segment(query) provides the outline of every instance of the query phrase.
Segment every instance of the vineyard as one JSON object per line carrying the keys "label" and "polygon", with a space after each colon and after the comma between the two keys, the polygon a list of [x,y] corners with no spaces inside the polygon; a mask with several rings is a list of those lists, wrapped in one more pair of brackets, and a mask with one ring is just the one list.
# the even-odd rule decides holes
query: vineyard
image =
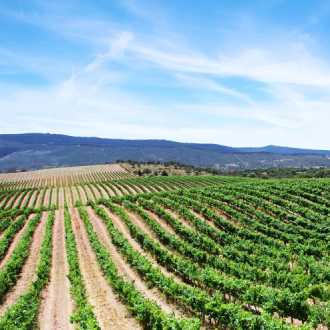
{"label": "vineyard", "polygon": [[163,176],[137,177],[126,169],[117,164],[45,170],[31,172],[0,175],[0,329],[255,329],[311,329],[324,330],[330,328],[330,179],[304,179],[268,180],[205,175],[195,176]]}

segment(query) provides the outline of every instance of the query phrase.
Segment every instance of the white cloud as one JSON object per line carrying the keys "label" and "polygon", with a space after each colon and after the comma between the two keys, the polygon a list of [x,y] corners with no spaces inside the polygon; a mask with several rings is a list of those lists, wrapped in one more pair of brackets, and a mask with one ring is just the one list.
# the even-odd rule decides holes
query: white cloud
{"label": "white cloud", "polygon": [[[23,68],[52,77],[54,72],[59,70],[61,79],[56,79],[46,88],[35,87],[17,88],[3,90],[0,101],[0,111],[3,115],[2,131],[29,130],[57,131],[72,134],[130,138],[165,138],[185,141],[210,142],[232,145],[254,145],[277,144],[328,148],[327,141],[329,136],[327,125],[330,119],[328,106],[330,99],[330,65],[309,43],[309,38],[297,37],[273,45],[272,40],[241,46],[236,49],[228,49],[225,44],[219,46],[218,56],[194,47],[185,46],[169,37],[172,31],[143,33],[116,22],[93,18],[63,16],[46,13],[36,15],[16,14],[16,19],[52,32],[73,42],[88,44],[89,52],[85,53],[81,64],[72,63],[74,69],[72,73],[69,59],[49,59],[41,56],[37,58],[0,49],[8,58],[13,54],[12,65],[22,72]],[[142,67],[139,79],[143,82],[144,70],[157,69],[157,73],[166,76],[168,87],[177,88],[178,84],[186,87],[185,96],[193,96],[196,90],[206,90],[218,96],[211,102],[179,101],[174,94],[168,94],[167,105],[157,102],[151,103],[147,88],[138,97],[125,87],[125,82],[130,82],[133,75],[129,70]],[[263,86],[264,96],[257,99],[254,90],[244,91],[241,86],[229,87],[220,80],[225,77],[243,78]],[[205,120],[194,123],[189,127],[179,116],[183,112],[192,117],[196,114],[203,115]],[[150,14],[139,10],[137,3],[128,1],[126,5],[142,17]],[[116,70],[108,65],[118,63]],[[8,69],[2,58],[1,67]],[[168,121],[172,120],[176,125],[171,126]],[[33,122],[27,127],[28,119]],[[252,124],[259,122],[259,128]],[[219,129],[213,128],[218,123]],[[121,70],[121,64],[126,68]]]}
{"label": "white cloud", "polygon": [[119,34],[114,40],[110,41],[110,45],[109,49],[105,52],[97,55],[92,62],[87,65],[86,67],[86,71],[93,71],[99,68],[105,63],[119,56],[128,48],[129,44],[134,37],[133,33],[124,31],[125,32],[120,32]]}
{"label": "white cloud", "polygon": [[269,49],[259,48],[255,48],[243,49],[236,53],[231,53],[221,52],[219,56],[213,58],[193,50],[183,50],[163,49],[137,41],[128,48],[132,54],[145,61],[148,61],[165,69],[183,73],[204,74],[214,76],[226,76],[243,77],[266,83],[287,83],[330,88],[330,67],[326,61],[308,51],[307,45],[299,44],[299,46],[290,44],[282,45],[281,49],[274,49],[270,46]]}
{"label": "white cloud", "polygon": [[206,90],[225,95],[229,96],[244,102],[248,104],[253,105],[254,103],[252,99],[248,95],[237,90],[232,88],[226,87],[225,85],[218,83],[211,79],[198,75],[199,76],[194,75],[180,74],[180,73],[175,75],[176,79],[184,85],[190,88],[201,90]]}

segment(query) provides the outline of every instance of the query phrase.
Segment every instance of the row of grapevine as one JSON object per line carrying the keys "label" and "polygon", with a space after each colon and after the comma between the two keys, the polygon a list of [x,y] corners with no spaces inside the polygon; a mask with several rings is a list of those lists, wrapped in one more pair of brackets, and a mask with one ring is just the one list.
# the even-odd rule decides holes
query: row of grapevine
{"label": "row of grapevine", "polygon": [[[29,329],[38,326],[41,307],[49,283],[55,283],[51,275],[53,241],[57,242],[53,229],[61,220],[64,239],[57,251],[65,251],[64,261],[67,265],[67,292],[73,302],[71,321],[75,327],[85,329],[103,329],[98,306],[92,303],[90,277],[86,277],[88,263],[98,270],[98,276],[115,294],[118,301],[127,311],[128,317],[135,318],[141,328],[156,329],[197,329],[201,328],[242,329],[328,329],[330,325],[330,185],[328,180],[263,180],[210,176],[185,176],[136,178],[128,175],[123,178],[107,177],[107,173],[85,173],[80,182],[43,185],[42,180],[33,186],[7,183],[0,190],[0,298],[3,312],[0,313],[0,329]],[[3,302],[18,285],[20,278],[25,274],[36,232],[40,243],[36,256],[29,285],[9,306]],[[179,313],[169,313],[162,303],[162,298]],[[87,247],[94,260],[80,252]],[[161,299],[150,299],[149,291]],[[135,274],[127,276],[129,270]]]}
{"label": "row of grapevine", "polygon": [[201,176],[199,177],[161,177],[146,179],[133,179],[107,180],[77,185],[67,186],[57,186],[55,187],[49,186],[41,188],[30,188],[9,190],[0,197],[0,210],[9,210],[15,208],[25,209],[29,208],[33,209],[42,207],[47,208],[64,208],[65,203],[70,206],[74,206],[78,203],[87,203],[87,201],[95,201],[101,198],[109,198],[113,196],[118,196],[142,193],[163,191],[205,186],[209,186],[222,181],[219,177]]}

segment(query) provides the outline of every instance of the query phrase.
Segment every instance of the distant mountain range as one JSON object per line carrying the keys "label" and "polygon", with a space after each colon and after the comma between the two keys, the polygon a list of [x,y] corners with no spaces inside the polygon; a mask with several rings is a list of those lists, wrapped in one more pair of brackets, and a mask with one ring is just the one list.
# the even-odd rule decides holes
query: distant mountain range
{"label": "distant mountain range", "polygon": [[91,137],[74,137],[65,135],[30,133],[28,134],[0,134],[0,171],[4,172],[22,170],[29,170],[52,167],[98,164],[123,160],[148,161],[158,161],[162,162],[175,161],[183,164],[227,170],[254,169],[277,167],[293,167],[300,168],[323,167],[330,167],[330,150],[313,150],[274,146],[267,146],[259,148],[236,148],[214,144],[182,143],[164,140],[135,140],[107,139]]}

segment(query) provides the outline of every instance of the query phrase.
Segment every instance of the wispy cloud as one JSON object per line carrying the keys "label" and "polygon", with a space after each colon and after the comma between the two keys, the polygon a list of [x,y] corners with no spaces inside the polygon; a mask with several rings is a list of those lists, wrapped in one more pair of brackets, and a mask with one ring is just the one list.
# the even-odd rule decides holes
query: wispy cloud
{"label": "wispy cloud", "polygon": [[[129,14],[151,26],[150,31],[139,29],[138,24],[129,24],[120,17],[81,13],[73,15],[68,6],[66,13],[59,5],[54,9],[40,4],[30,11],[0,8],[0,14],[23,24],[35,27],[73,45],[81,46],[84,51],[79,61],[60,54],[52,55],[41,49],[37,58],[34,53],[22,53],[4,46],[0,50],[0,87],[6,83],[1,80],[1,72],[22,72],[26,70],[48,78],[48,84],[42,87],[24,86],[3,88],[0,92],[0,109],[5,109],[3,131],[25,130],[27,118],[35,122],[28,130],[35,130],[43,126],[51,131],[61,130],[72,134],[138,138],[168,138],[190,141],[215,142],[232,145],[288,144],[326,147],[325,139],[321,137],[329,120],[330,65],[326,57],[315,47],[313,38],[299,31],[294,32],[280,42],[272,42],[276,35],[272,34],[272,39],[255,40],[248,43],[237,41],[229,46],[226,42],[222,44],[214,40],[212,51],[205,49],[185,36],[170,28],[172,22],[166,22],[166,15],[154,15],[137,1],[125,0],[121,5]],[[209,99],[195,96],[204,91]],[[160,87],[154,83],[159,79],[164,84]],[[157,30],[157,18],[163,21]],[[183,118],[189,118],[189,125]],[[306,139],[306,130],[310,133]],[[223,35],[221,40],[228,39]]]}
{"label": "wispy cloud", "polygon": [[177,80],[187,87],[201,91],[206,90],[217,93],[221,95],[226,95],[244,102],[245,103],[251,105],[255,105],[254,101],[246,94],[238,91],[236,89],[230,88],[213,80],[210,78],[206,78],[202,76],[198,75],[190,75],[178,73],[175,76]]}
{"label": "wispy cloud", "polygon": [[134,38],[134,37],[133,33],[124,31],[119,33],[118,37],[111,41],[110,44],[109,48],[106,52],[98,54],[93,60],[93,61],[86,66],[86,71],[94,71],[94,70],[99,68],[105,63],[121,55],[129,46],[130,41]]}
{"label": "wispy cloud", "polygon": [[166,69],[178,72],[204,74],[215,76],[227,76],[244,77],[266,83],[283,83],[300,84],[323,87],[330,87],[330,66],[326,61],[309,52],[307,45],[300,44],[299,46],[290,44],[282,45],[281,49],[272,49],[252,48],[238,51],[240,52],[227,55],[225,51],[215,58],[209,57],[202,53],[191,50],[184,51],[169,49],[161,49],[139,42],[132,44],[129,50],[139,58],[148,61]]}

